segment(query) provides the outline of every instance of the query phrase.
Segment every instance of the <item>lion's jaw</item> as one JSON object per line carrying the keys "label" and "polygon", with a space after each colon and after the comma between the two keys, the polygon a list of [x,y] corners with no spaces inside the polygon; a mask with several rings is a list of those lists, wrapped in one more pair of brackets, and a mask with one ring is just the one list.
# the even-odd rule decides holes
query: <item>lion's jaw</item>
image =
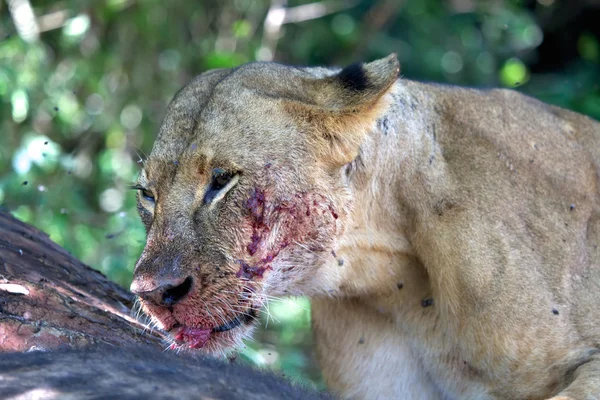
{"label": "lion's jaw", "polygon": [[154,324],[167,333],[167,339],[170,349],[175,350],[193,349],[216,355],[225,355],[228,351],[237,349],[243,346],[242,340],[251,337],[259,311],[263,306],[262,295],[251,293],[250,286],[242,287],[237,295],[223,294],[217,306],[213,306],[210,310],[197,304],[207,304],[193,291],[185,300],[171,307],[158,306],[149,302],[141,301],[142,310],[149,316]]}

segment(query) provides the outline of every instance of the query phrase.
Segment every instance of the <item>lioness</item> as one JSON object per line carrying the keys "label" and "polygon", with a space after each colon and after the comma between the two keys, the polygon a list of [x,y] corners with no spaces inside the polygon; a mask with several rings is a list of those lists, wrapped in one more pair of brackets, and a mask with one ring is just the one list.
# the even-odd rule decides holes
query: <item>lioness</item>
{"label": "lioness", "polygon": [[346,399],[600,399],[600,124],[584,116],[542,103],[511,90],[478,90],[398,80],[399,66],[395,54],[383,59],[342,69],[300,68],[270,63],[250,63],[237,68],[205,72],[181,90],[170,104],[156,143],[139,176],[138,209],[148,232],[147,243],[135,269],[131,290],[140,296],[144,310],[173,338],[173,347],[201,348],[214,354],[237,345],[250,334],[257,313],[267,296],[304,295],[312,297],[312,315],[319,359],[330,390]]}

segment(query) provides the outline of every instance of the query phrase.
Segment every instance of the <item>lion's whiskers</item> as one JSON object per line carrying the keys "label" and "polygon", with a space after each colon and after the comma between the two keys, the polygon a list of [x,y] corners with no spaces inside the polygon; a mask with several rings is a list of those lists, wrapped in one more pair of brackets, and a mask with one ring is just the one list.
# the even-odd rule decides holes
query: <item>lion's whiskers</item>
{"label": "lion's whiskers", "polygon": [[215,325],[216,326],[220,325],[219,324],[212,313],[210,311],[206,302],[201,298],[199,298],[200,301],[204,307],[208,316],[210,317]]}

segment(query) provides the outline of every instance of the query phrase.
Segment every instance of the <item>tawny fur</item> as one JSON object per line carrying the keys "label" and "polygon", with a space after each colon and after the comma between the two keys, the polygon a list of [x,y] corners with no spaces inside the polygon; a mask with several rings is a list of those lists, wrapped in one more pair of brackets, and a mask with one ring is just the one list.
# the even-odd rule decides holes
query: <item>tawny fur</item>
{"label": "tawny fur", "polygon": [[[509,90],[478,90],[397,80],[398,65],[394,55],[371,63],[345,69],[295,68],[269,63],[252,63],[239,68],[203,73],[175,97],[138,183],[156,196],[154,205],[140,196],[139,210],[148,229],[148,242],[135,271],[135,291],[152,291],[160,283],[194,277],[193,291],[172,309],[141,301],[157,323],[167,330],[177,325],[212,328],[250,307],[261,307],[265,296],[306,295],[312,297],[313,325],[319,359],[329,388],[342,397],[361,399],[540,399],[582,400],[600,398],[600,124],[582,115],[548,105]],[[211,205],[202,202],[214,167],[235,172],[237,181]],[[245,326],[211,338],[204,349],[215,353],[237,344],[251,329]]]}

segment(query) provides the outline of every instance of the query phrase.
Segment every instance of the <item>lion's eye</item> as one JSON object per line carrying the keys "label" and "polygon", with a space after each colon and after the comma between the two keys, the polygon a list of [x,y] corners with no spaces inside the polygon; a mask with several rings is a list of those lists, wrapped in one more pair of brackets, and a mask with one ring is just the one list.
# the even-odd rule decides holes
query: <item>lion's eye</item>
{"label": "lion's eye", "polygon": [[149,201],[154,202],[155,200],[154,194],[150,191],[146,189],[140,189],[140,192],[145,199]]}
{"label": "lion's eye", "polygon": [[226,171],[220,168],[215,168],[212,173],[212,178],[209,186],[205,194],[204,199],[205,204],[210,204],[218,198],[220,199],[224,194],[223,189],[228,186],[233,186],[229,184],[233,181],[232,180],[236,175]]}
{"label": "lion's eye", "polygon": [[226,186],[232,178],[232,174],[226,171],[219,168],[213,169],[213,173],[211,185],[211,189],[215,190],[219,190]]}
{"label": "lion's eye", "polygon": [[139,184],[135,184],[135,185],[130,186],[130,188],[138,191],[146,201],[155,202],[155,197],[153,193],[151,191]]}

